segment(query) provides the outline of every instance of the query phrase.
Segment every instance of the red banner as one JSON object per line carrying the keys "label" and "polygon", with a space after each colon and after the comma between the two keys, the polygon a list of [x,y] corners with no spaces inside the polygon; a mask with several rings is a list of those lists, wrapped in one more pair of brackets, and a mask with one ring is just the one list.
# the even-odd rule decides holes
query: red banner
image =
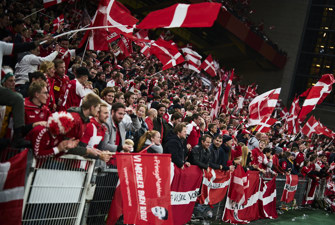
{"label": "red banner", "polygon": [[174,165],[174,174],[171,186],[171,201],[173,213],[173,225],[179,225],[186,224],[191,218],[196,200],[199,194],[199,189],[201,184],[202,178],[203,173],[201,169],[197,166],[192,165],[192,166],[181,169]]}
{"label": "red banner", "polygon": [[283,192],[281,199],[281,201],[288,203],[294,200],[294,196],[297,189],[298,183],[298,175],[287,175],[286,177],[286,181]]}
{"label": "red banner", "polygon": [[172,215],[170,189],[170,172],[171,156],[163,154],[140,154],[118,153],[116,156],[121,189],[122,195],[124,222],[126,224],[173,224]]}
{"label": "red banner", "polygon": [[226,171],[210,169],[210,172],[205,171],[201,191],[201,195],[199,198],[199,203],[202,204],[214,205],[220,202],[225,198],[229,184],[230,184],[230,172]]}

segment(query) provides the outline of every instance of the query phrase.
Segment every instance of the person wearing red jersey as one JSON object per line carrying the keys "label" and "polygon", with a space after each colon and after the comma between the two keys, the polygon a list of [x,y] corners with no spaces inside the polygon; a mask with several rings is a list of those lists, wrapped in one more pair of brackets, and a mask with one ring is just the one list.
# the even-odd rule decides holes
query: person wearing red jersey
{"label": "person wearing red jersey", "polygon": [[85,85],[88,79],[89,73],[88,69],[84,67],[78,67],[76,71],[76,79],[70,81],[67,86],[64,96],[62,96],[62,101],[60,107],[59,105],[59,110],[66,110],[71,107],[76,107],[80,106],[82,99],[85,95],[89,93],[90,89],[85,89]]}
{"label": "person wearing red jersey", "polygon": [[264,141],[260,141],[259,143],[259,147],[257,149],[257,147],[252,150],[252,157],[253,159],[251,163],[254,167],[262,172],[266,172],[265,171],[267,167],[268,161],[267,156],[266,158],[263,152],[264,147],[265,149],[266,144]]}
{"label": "person wearing red jersey", "polygon": [[[55,59],[54,62],[55,68],[54,85],[53,92],[54,90],[54,95],[56,100],[60,99],[60,96],[63,96],[65,93],[67,85],[70,80],[68,76],[65,73],[65,69],[66,69],[64,60],[60,59]],[[60,103],[61,102],[57,102],[58,106]]]}
{"label": "person wearing red jersey", "polygon": [[299,151],[296,156],[295,161],[295,166],[297,169],[302,168],[304,160],[305,160],[304,149],[305,151],[306,147],[304,144],[300,144],[302,145],[299,145]]}
{"label": "person wearing red jersey", "polygon": [[[45,105],[47,101],[49,94],[47,88],[47,84],[43,81],[34,81],[30,86],[28,91],[29,97],[25,98],[24,104],[25,114],[25,124],[34,127],[37,125],[41,125],[42,124],[46,125],[48,118],[51,114],[51,113],[47,106]],[[37,123],[39,122],[45,122],[43,123]]]}
{"label": "person wearing red jersey", "polygon": [[56,57],[63,60],[64,60],[65,64],[65,73],[67,73],[70,64],[71,58],[71,57],[75,57],[80,49],[69,49],[70,45],[69,40],[66,38],[62,38],[59,43],[60,47],[58,56]]}
{"label": "person wearing red jersey", "polygon": [[187,144],[190,144],[192,148],[198,144],[200,136],[201,136],[200,131],[199,124],[200,126],[201,120],[202,120],[200,115],[198,114],[193,114],[192,118],[192,122],[186,126],[187,130],[187,136],[188,134],[187,140]]}
{"label": "person wearing red jersey", "polygon": [[102,103],[100,106],[100,109],[97,116],[90,119],[90,121],[87,125],[86,130],[83,136],[80,140],[83,143],[90,147],[98,148],[98,146],[103,140],[105,135],[106,129],[105,125],[104,127],[103,125],[107,120],[109,116],[109,112],[108,107],[106,104]]}
{"label": "person wearing red jersey", "polygon": [[285,171],[281,168],[279,160],[280,156],[284,155],[283,154],[283,149],[279,147],[275,147],[275,155],[274,153],[272,158],[273,164],[273,171],[277,172],[276,173],[284,175],[285,173]]}

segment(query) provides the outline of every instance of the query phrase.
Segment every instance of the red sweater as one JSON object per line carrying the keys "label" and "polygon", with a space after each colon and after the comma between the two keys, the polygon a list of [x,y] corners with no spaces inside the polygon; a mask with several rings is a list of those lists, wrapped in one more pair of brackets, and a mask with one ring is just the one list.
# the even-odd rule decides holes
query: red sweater
{"label": "red sweater", "polygon": [[41,121],[47,121],[48,118],[51,114],[50,110],[44,105],[43,105],[40,107],[31,102],[29,98],[25,98],[24,104],[25,114],[25,124],[30,124]]}

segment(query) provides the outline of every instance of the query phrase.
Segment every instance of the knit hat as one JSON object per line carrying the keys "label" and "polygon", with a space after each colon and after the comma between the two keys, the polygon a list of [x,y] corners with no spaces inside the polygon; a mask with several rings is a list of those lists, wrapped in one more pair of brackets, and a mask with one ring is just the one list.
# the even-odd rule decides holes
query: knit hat
{"label": "knit hat", "polygon": [[12,76],[14,76],[13,71],[12,69],[8,67],[5,67],[1,69],[1,84],[3,84],[6,80]]}
{"label": "knit hat", "polygon": [[72,129],[74,120],[73,116],[70,113],[62,111],[63,112],[56,112],[52,114],[49,118],[47,122],[47,126],[52,134],[56,136],[57,135],[64,135],[66,134]]}
{"label": "knit hat", "polygon": [[275,153],[277,154],[279,154],[284,151],[283,150],[282,148],[277,146],[276,148],[275,146]]}

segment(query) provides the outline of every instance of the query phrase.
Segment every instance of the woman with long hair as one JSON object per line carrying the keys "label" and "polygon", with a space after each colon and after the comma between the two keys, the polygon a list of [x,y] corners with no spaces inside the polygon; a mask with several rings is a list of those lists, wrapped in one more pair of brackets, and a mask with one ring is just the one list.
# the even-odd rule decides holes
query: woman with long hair
{"label": "woman with long hair", "polygon": [[152,131],[147,131],[139,140],[137,148],[138,153],[139,152],[141,151],[149,153],[163,153],[163,148],[160,142],[160,139],[161,137],[159,132],[154,130],[150,130]]}
{"label": "woman with long hair", "polygon": [[49,98],[47,99],[46,106],[53,112],[55,112],[57,106],[56,103],[54,95],[54,86],[55,66],[53,62],[48,61],[44,61],[40,66],[40,70],[45,76],[47,80],[47,87],[49,94]]}

